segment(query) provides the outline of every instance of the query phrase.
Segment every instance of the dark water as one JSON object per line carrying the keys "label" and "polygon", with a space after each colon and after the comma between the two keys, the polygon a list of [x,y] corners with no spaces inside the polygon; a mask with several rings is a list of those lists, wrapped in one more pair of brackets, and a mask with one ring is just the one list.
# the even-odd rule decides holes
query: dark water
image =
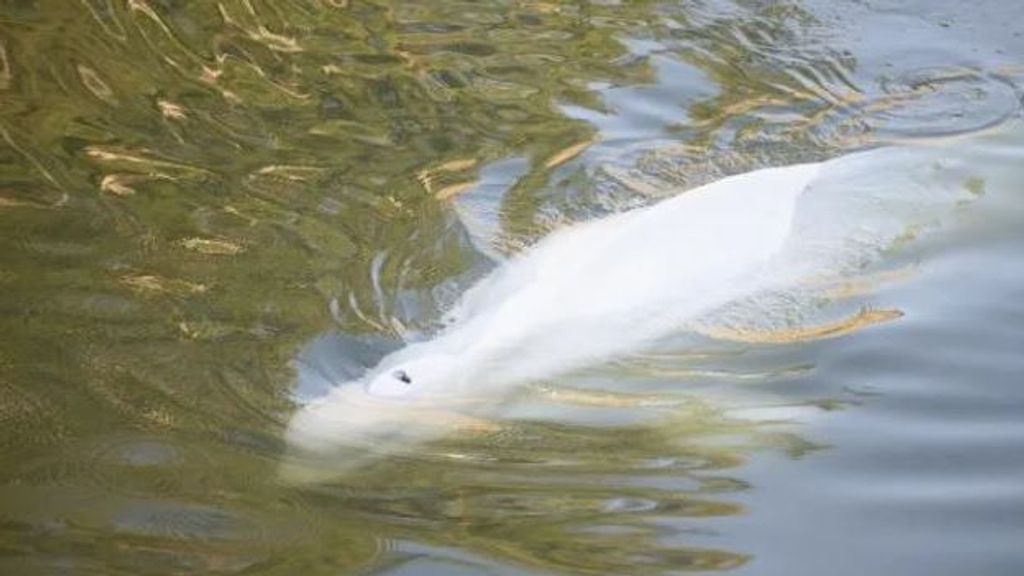
{"label": "dark water", "polygon": [[[1023,163],[1024,4],[990,1],[846,2],[363,2],[355,0],[112,0],[48,1],[0,1],[0,574],[657,574],[729,570],[742,574],[1021,574],[1024,566],[1024,260]],[[403,341],[427,336],[459,292],[508,254],[563,223],[637,206],[728,173],[899,142],[933,143],[953,137],[980,139],[1003,178],[937,234],[894,254],[886,270],[906,271],[855,296],[844,306],[901,310],[903,317],[835,338],[782,344],[702,342],[681,351],[519,390],[522,409],[501,419],[454,421],[453,433],[410,454],[374,459],[358,470],[299,483],[282,480],[283,430],[297,403],[355,375]]]}

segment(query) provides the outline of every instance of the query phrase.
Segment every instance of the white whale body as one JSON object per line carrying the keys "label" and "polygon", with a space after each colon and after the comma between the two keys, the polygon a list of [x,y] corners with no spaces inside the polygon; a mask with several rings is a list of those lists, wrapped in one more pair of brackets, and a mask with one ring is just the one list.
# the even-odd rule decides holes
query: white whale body
{"label": "white whale body", "polygon": [[933,147],[877,149],[823,162],[764,169],[731,176],[646,207],[560,229],[502,265],[466,292],[452,311],[450,325],[428,341],[411,344],[389,355],[358,381],[341,384],[325,396],[302,407],[290,421],[287,438],[295,446],[315,450],[349,442],[377,447],[403,445],[443,432],[446,426],[431,415],[456,397],[497,395],[520,384],[541,380],[641,350],[662,338],[685,329],[688,323],[726,305],[761,292],[844,275],[868,265],[909,234],[936,223],[959,202],[971,197],[972,168],[955,150]]}

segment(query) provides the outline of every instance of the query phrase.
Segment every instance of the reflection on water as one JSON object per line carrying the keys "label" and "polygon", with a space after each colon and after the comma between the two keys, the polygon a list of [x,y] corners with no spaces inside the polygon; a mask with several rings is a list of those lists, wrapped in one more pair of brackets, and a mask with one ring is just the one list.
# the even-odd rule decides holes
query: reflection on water
{"label": "reflection on water", "polygon": [[459,293],[502,258],[560,224],[637,206],[738,170],[834,155],[874,144],[992,130],[990,163],[1019,165],[1021,141],[1008,127],[1021,108],[1021,7],[986,1],[967,9],[954,2],[402,2],[323,0],[184,2],[168,0],[45,0],[0,4],[0,331],[0,572],[13,574],[348,573],[664,573],[734,569],[754,573],[1019,573],[1020,459],[1020,338],[1019,201],[992,186],[952,234],[902,254],[891,265],[922,271],[855,296],[848,311],[901,309],[906,316],[832,340],[762,343],[697,340],[632,363],[525,388],[501,417],[461,420],[456,432],[407,455],[377,458],[339,477],[326,462],[304,464],[308,482],[285,482],[278,472],[288,457],[281,432],[296,403],[352,376],[404,341],[427,337]]}

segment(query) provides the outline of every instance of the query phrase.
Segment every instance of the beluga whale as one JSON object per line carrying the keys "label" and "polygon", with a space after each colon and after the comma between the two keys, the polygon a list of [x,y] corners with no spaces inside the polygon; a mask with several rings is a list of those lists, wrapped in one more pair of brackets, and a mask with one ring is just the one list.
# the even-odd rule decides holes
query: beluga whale
{"label": "beluga whale", "polygon": [[447,408],[462,402],[471,418],[474,405],[492,405],[521,385],[544,381],[642,351],[734,303],[768,292],[777,293],[856,275],[912,239],[948,220],[956,207],[977,197],[979,180],[964,144],[880,147],[819,162],[770,167],[735,175],[679,193],[651,205],[560,228],[496,267],[464,293],[447,315],[451,320],[429,340],[412,343],[388,355],[361,376],[298,408],[285,433],[290,445],[314,453],[357,444],[381,452],[398,451],[454,429]]}

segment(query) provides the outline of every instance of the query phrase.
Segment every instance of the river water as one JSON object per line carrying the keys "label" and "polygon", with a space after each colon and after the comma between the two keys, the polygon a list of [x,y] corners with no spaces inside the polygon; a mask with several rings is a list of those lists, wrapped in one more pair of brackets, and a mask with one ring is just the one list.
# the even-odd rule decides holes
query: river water
{"label": "river water", "polygon": [[[346,0],[11,0],[0,9],[0,574],[662,574],[727,571],[755,575],[831,574],[1014,575],[1024,573],[1024,225],[1024,24],[1024,4],[993,0],[957,1],[397,2]],[[298,406],[364,371],[403,342],[429,337],[460,293],[504,258],[561,225],[647,204],[727,174],[885,145],[957,146],[968,141],[997,180],[970,184],[976,196],[937,231],[904,246],[807,322],[732,339],[694,336],[667,350],[518,389],[500,418],[441,413],[452,433],[407,452],[370,456],[359,467],[290,477],[285,427]]]}

